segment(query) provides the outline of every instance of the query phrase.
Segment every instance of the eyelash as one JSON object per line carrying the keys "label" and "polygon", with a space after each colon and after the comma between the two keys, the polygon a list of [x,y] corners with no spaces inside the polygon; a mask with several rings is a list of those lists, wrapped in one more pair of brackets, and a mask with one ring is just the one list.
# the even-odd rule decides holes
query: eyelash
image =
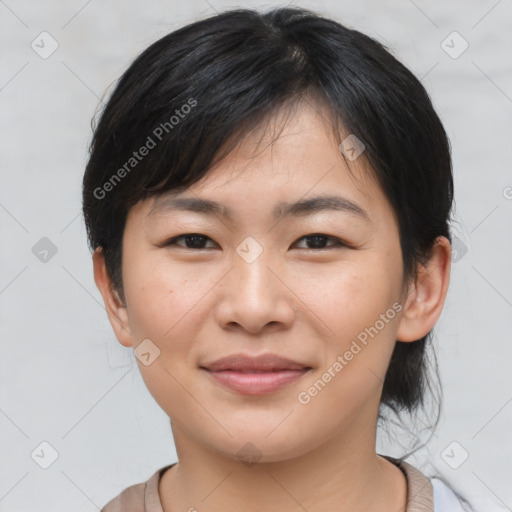
{"label": "eyelash", "polygon": [[[315,249],[301,248],[304,250],[310,250],[319,251],[338,248],[351,248],[351,245],[336,237],[319,233],[311,233],[313,234],[306,235],[298,239],[297,242],[304,239],[315,237],[323,237],[321,238],[332,240],[336,242],[335,245]],[[181,246],[176,243],[178,240],[193,237],[198,237],[204,239],[210,240],[212,239],[202,234],[196,233],[189,233],[174,237],[160,244],[160,247],[165,247],[174,245],[185,249],[198,250],[205,250],[210,248],[203,248],[195,249],[188,247]]]}

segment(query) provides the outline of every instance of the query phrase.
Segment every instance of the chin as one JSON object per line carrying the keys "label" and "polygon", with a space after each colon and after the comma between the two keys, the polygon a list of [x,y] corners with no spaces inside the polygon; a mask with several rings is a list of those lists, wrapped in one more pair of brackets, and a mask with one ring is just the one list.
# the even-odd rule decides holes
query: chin
{"label": "chin", "polygon": [[246,463],[249,468],[256,463],[277,463],[299,457],[308,453],[319,443],[318,437],[312,433],[303,438],[297,437],[297,431],[292,423],[286,426],[278,424],[284,419],[280,417],[279,421],[273,422],[271,427],[265,423],[256,424],[249,428],[233,428],[225,424],[227,429],[233,437],[220,433],[213,438],[208,435],[211,431],[203,439],[203,443],[209,446],[224,457]]}

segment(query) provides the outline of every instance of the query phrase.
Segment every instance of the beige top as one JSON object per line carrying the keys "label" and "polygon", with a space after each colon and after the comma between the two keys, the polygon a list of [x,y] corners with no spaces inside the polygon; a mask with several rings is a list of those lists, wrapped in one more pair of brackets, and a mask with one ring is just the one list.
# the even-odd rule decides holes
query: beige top
{"label": "beige top", "polygon": [[[129,486],[105,505],[100,512],[164,512],[158,490],[159,482],[164,472],[176,464],[171,464],[158,470],[145,482]],[[399,467],[405,475],[407,482],[407,507],[405,512],[434,512],[433,486],[429,478],[407,462],[384,455],[380,455]]]}

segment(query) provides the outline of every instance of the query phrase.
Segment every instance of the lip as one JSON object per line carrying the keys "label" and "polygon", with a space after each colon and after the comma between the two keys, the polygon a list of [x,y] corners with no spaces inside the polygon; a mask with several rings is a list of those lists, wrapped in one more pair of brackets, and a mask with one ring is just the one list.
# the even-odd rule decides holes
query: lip
{"label": "lip", "polygon": [[263,354],[256,356],[252,356],[240,353],[227,356],[204,364],[201,366],[213,372],[228,370],[244,373],[253,371],[258,372],[263,372],[283,370],[301,370],[309,367],[306,365],[278,355],[270,353]]}
{"label": "lip", "polygon": [[234,354],[201,366],[215,381],[241,394],[254,395],[261,395],[274,392],[296,381],[311,369],[309,366],[274,354],[263,354],[255,357],[244,354]]}

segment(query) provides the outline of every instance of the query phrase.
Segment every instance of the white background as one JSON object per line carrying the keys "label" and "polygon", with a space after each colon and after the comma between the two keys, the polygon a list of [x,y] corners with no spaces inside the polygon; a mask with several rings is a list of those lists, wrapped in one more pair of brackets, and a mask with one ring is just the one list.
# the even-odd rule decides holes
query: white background
{"label": "white background", "polygon": [[[94,282],[81,211],[81,184],[91,132],[90,122],[105,92],[143,49],[173,29],[229,6],[270,7],[278,2],[229,4],[220,0],[158,1],[42,1],[0,0],[0,68],[1,148],[0,227],[1,231],[0,290],[1,367],[0,378],[0,511],[96,511],[128,485],[144,481],[157,469],[176,460],[168,419],[155,403],[141,380],[131,349],[123,348],[115,339]],[[450,292],[435,334],[444,392],[444,418],[427,448],[408,461],[428,473],[439,472],[483,510],[512,510],[511,463],[512,390],[510,321],[512,314],[512,180],[510,151],[512,143],[512,1],[333,1],[295,3],[324,13],[383,42],[424,83],[452,141],[456,197],[454,234],[468,251],[453,264]],[[458,469],[452,469],[440,454],[455,440],[470,456]],[[59,43],[56,51],[44,60],[30,46],[45,30]],[[30,456],[46,440],[59,455],[49,469],[42,469]],[[455,30],[470,44],[459,58],[451,58],[441,44]],[[46,262],[40,261],[31,250],[42,237],[49,237],[58,252]],[[380,453],[392,453],[392,447],[381,446]]]}

